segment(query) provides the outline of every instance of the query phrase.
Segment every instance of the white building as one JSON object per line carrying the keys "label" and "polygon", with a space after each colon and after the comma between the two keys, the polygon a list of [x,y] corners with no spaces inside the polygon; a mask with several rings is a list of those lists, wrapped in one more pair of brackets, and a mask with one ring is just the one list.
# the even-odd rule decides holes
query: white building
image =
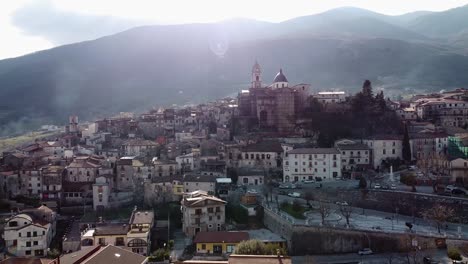
{"label": "white building", "polygon": [[283,182],[294,182],[308,180],[329,180],[341,178],[341,156],[339,151],[335,148],[298,148],[286,152],[283,162]]}
{"label": "white building", "polygon": [[315,95],[313,97],[317,99],[319,102],[323,104],[338,103],[344,102],[346,99],[346,93],[343,91],[329,92],[331,91],[322,91],[324,92],[319,92]]}
{"label": "white building", "polygon": [[42,257],[46,255],[51,241],[55,235],[56,229],[56,213],[46,206],[41,206],[34,209],[25,210],[7,219],[4,229],[3,236],[7,252],[19,257]]}
{"label": "white building", "polygon": [[201,191],[195,191],[187,194],[181,201],[181,208],[183,217],[182,222],[182,229],[187,236],[193,238],[198,232],[209,231],[220,231],[225,229],[225,206],[226,202],[216,197],[209,195],[205,192]]}
{"label": "white building", "polygon": [[196,154],[192,152],[192,153],[187,154],[179,156],[176,157],[177,166],[177,170],[183,172],[194,171],[192,170],[198,169],[198,158]]}
{"label": "white building", "polygon": [[374,169],[381,168],[382,162],[388,159],[402,159],[402,135],[380,135],[368,139],[364,139],[363,142],[365,144],[372,150],[372,165]]}
{"label": "white building", "polygon": [[108,208],[109,206],[110,187],[108,182],[108,178],[102,176],[96,178],[96,183],[92,185],[93,191],[93,210]]}
{"label": "white building", "polygon": [[268,169],[279,168],[281,167],[281,164],[283,149],[280,143],[275,141],[264,141],[254,144],[248,145],[242,149],[241,154],[241,158],[239,161],[239,167],[244,168]]}
{"label": "white building", "polygon": [[335,142],[335,146],[341,153],[341,165],[343,170],[353,170],[357,168],[366,168],[370,166],[371,162],[371,151],[369,147],[365,144],[356,141],[344,139],[345,140],[340,140]]}
{"label": "white building", "polygon": [[191,132],[176,132],[175,134],[175,138],[176,142],[179,142],[191,140],[193,137]]}

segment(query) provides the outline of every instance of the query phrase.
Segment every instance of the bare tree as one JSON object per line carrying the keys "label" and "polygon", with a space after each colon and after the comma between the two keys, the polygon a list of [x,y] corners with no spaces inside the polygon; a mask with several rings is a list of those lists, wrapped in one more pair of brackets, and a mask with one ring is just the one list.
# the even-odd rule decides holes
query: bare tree
{"label": "bare tree", "polygon": [[444,223],[451,217],[454,215],[454,209],[441,204],[436,204],[431,208],[427,209],[422,212],[421,215],[426,219],[433,221],[437,228],[439,235],[441,232],[441,228]]}
{"label": "bare tree", "polygon": [[323,198],[319,198],[318,201],[318,210],[321,216],[321,221],[322,225],[325,225],[325,218],[329,216],[331,212],[331,208],[329,204],[330,203],[326,203]]}
{"label": "bare tree", "polygon": [[350,219],[353,212],[353,207],[352,207],[348,205],[340,205],[340,212],[342,216],[346,219],[346,224],[348,228],[350,225]]}
{"label": "bare tree", "polygon": [[314,198],[314,195],[312,191],[310,190],[306,190],[304,193],[304,199],[305,199],[308,206],[310,206],[310,200],[311,202]]}

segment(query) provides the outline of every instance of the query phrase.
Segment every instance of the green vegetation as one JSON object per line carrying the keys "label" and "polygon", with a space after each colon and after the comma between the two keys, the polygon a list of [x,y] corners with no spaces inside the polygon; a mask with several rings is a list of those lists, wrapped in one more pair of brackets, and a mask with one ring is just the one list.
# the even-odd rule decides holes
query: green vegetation
{"label": "green vegetation", "polygon": [[226,206],[226,218],[234,221],[239,224],[247,224],[249,220],[248,213],[248,211],[246,209],[239,205],[235,205],[231,204],[228,203]]}
{"label": "green vegetation", "polygon": [[130,218],[132,211],[135,207],[122,207],[124,208],[112,209],[108,209],[100,211],[87,211],[84,216],[83,215],[82,221],[98,221],[100,216],[101,217],[105,220],[125,220]]}
{"label": "green vegetation", "polygon": [[15,198],[16,202],[20,203],[24,203],[24,204],[29,206],[36,207],[40,206],[40,201],[39,197],[29,197],[21,195],[17,195]]}
{"label": "green vegetation", "polygon": [[408,186],[412,186],[414,189],[417,183],[416,175],[413,173],[403,173],[405,174],[401,174],[400,178],[400,182]]}
{"label": "green vegetation", "polygon": [[447,254],[450,259],[455,260],[462,260],[461,254],[460,253],[458,249],[456,248],[449,248]]}
{"label": "green vegetation", "polygon": [[160,248],[153,252],[153,254],[147,259],[151,262],[158,262],[166,260],[169,260],[170,254],[169,250],[165,248]]}
{"label": "green vegetation", "polygon": [[309,99],[308,106],[302,114],[306,117],[310,118],[315,121],[308,124],[310,130],[318,135],[317,144],[321,147],[331,147],[335,141],[340,138],[353,137],[360,137],[378,134],[390,134],[400,132],[400,123],[394,111],[390,110],[387,106],[383,92],[379,92],[377,95],[373,96],[372,86],[370,81],[366,80],[363,85],[362,91],[353,96],[346,103],[338,105],[336,110],[341,114],[337,114],[333,111],[328,111],[315,99]]}
{"label": "green vegetation", "polygon": [[180,204],[176,202],[172,202],[168,203],[160,204],[152,208],[152,209],[156,211],[155,218],[161,220],[167,220],[168,218],[168,212],[170,212],[170,219],[171,227],[181,228],[182,226],[182,213],[180,209]]}
{"label": "green vegetation", "polygon": [[235,250],[235,254],[248,255],[277,255],[278,253],[281,255],[286,255],[287,253],[285,249],[276,245],[272,244],[268,244],[268,245],[258,240],[246,240],[248,241],[243,241],[238,244]]}
{"label": "green vegetation", "polygon": [[293,204],[291,204],[285,201],[282,202],[280,206],[280,209],[285,212],[297,219],[305,219],[304,212],[308,211],[307,210],[306,208],[299,204],[300,203],[296,200],[294,200]]}
{"label": "green vegetation", "polygon": [[0,139],[0,153],[7,150],[11,149],[24,144],[34,142],[34,140],[52,136],[56,134],[58,132],[31,132],[26,134],[18,136]]}

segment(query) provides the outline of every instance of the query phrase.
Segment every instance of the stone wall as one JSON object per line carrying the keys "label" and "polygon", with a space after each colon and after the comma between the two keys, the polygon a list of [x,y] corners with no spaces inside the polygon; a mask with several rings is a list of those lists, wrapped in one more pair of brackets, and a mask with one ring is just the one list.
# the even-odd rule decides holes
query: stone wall
{"label": "stone wall", "polygon": [[431,237],[418,236],[411,233],[388,233],[326,227],[301,225],[296,224],[291,217],[285,214],[281,215],[274,211],[265,208],[264,213],[264,225],[272,231],[282,236],[287,241],[289,253],[293,255],[324,254],[354,253],[363,248],[369,247],[375,252],[385,252],[406,251],[412,249],[412,243],[417,243],[417,246],[424,250],[436,248],[435,238]]}

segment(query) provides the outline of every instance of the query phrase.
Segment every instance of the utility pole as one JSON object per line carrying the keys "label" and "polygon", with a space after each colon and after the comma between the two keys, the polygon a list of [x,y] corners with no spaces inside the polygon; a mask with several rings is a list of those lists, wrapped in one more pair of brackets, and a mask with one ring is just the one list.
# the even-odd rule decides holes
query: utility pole
{"label": "utility pole", "polygon": [[169,203],[168,208],[168,227],[167,242],[167,247],[169,248],[170,232],[170,211],[171,207]]}

